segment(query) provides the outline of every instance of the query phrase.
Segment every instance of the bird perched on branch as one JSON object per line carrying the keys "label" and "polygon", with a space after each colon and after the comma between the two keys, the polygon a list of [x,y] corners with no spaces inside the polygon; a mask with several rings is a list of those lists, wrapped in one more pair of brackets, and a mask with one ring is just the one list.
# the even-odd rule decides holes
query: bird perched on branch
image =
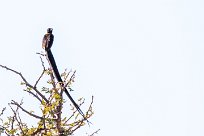
{"label": "bird perched on branch", "polygon": [[48,32],[44,35],[42,43],[42,48],[46,50],[47,51],[50,49],[53,43],[54,39],[54,35],[52,33],[53,29],[52,28],[48,28],[47,31]]}
{"label": "bird perched on branch", "polygon": [[[51,48],[54,40],[54,35],[52,33],[53,28],[52,30],[52,28],[48,28],[47,31],[48,32],[44,35],[42,45],[43,49],[45,49],[46,55],[48,59],[50,65],[56,78],[59,83],[61,83],[62,86],[64,86],[63,80],[62,79],[59,73],[54,57],[52,54]],[[90,123],[86,118],[84,114],[78,105],[71,96],[65,86],[63,89],[63,90],[70,100],[74,106],[83,117],[86,121],[87,120],[88,123]]]}

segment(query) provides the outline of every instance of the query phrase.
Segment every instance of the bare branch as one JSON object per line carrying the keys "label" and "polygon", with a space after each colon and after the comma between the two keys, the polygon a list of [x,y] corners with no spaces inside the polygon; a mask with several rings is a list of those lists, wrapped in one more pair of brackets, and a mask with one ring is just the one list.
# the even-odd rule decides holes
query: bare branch
{"label": "bare branch", "polygon": [[44,74],[44,69],[43,71],[36,82],[34,86],[35,89],[37,85],[40,80]]}
{"label": "bare branch", "polygon": [[65,85],[64,87],[66,88],[72,81],[73,80],[75,76],[76,70],[75,70],[69,80]]}
{"label": "bare branch", "polygon": [[0,115],[0,116],[4,114],[3,113],[6,109],[6,107],[4,107],[1,112]]}
{"label": "bare branch", "polygon": [[[42,98],[47,102],[45,103],[49,103],[48,99],[41,93],[35,88],[33,88],[36,92],[37,94],[41,96],[41,98]],[[29,85],[29,87],[30,87],[30,86]],[[32,88],[32,87],[31,86],[31,88]]]}
{"label": "bare branch", "polygon": [[24,90],[25,91],[29,93],[35,97],[40,101],[41,104],[42,102],[42,101],[38,96],[38,95],[33,93],[32,91]]}
{"label": "bare branch", "polygon": [[[88,117],[89,119],[93,113],[92,111],[93,97],[94,99],[93,95],[92,98],[88,111],[86,113],[86,119],[83,118],[83,119],[73,122],[75,123],[67,124],[67,123],[74,115],[75,114],[77,110],[73,112],[73,114],[65,121],[64,125],[68,124],[66,125],[71,126],[68,130],[72,133],[74,133],[74,131],[75,131],[80,128],[80,127],[84,125],[84,121],[87,121]],[[85,102],[83,101],[78,105],[80,106]],[[88,123],[91,123],[92,125],[92,123],[88,121]],[[91,114],[88,113],[91,112]]]}
{"label": "bare branch", "polygon": [[40,55],[41,62],[43,69],[44,71],[45,69],[44,62],[41,56]]}
{"label": "bare branch", "polygon": [[[64,77],[64,81],[62,82],[66,82],[67,79],[71,72],[71,69],[69,72],[68,71]],[[66,73],[66,68],[65,71]]]}
{"label": "bare branch", "polygon": [[84,122],[84,120],[79,121],[75,122],[76,123],[75,127],[76,126],[72,131],[71,129],[71,133],[72,133],[81,127]]}
{"label": "bare branch", "polygon": [[[41,120],[43,121],[43,125],[44,127],[45,133],[47,133],[46,124],[45,120]],[[45,118],[44,114],[43,117]]]}
{"label": "bare branch", "polygon": [[36,52],[36,54],[43,56],[47,56],[45,54],[41,52],[42,53]]}
{"label": "bare branch", "polygon": [[[66,120],[64,124],[68,124],[67,123],[74,115],[78,110],[76,109],[68,119]],[[84,101],[82,101],[79,105],[79,107],[84,104]],[[74,108],[74,107],[73,106],[73,108]]]}
{"label": "bare branch", "polygon": [[[9,105],[12,110],[14,115],[13,115],[11,123],[11,129],[13,129],[14,124],[16,115],[16,111],[14,111],[14,109]],[[17,107],[17,109],[18,109],[18,108]]]}
{"label": "bare branch", "polygon": [[16,74],[20,76],[26,85],[27,86],[31,88],[36,91],[36,93],[42,97],[42,99],[43,99],[47,102],[45,103],[49,103],[49,102],[45,96],[43,95],[41,95],[43,94],[39,92],[35,86],[34,88],[31,84],[30,85],[21,73],[14,70],[5,66],[1,65],[0,66],[0,67],[5,68],[5,69],[15,73]]}
{"label": "bare branch", "polygon": [[40,80],[44,74],[45,69],[44,62],[42,59],[42,57],[40,55],[41,62],[43,69],[43,71],[40,76],[36,82],[34,86],[35,89],[37,85]]}
{"label": "bare branch", "polygon": [[[13,114],[12,120],[11,129],[12,130],[15,128],[13,127],[14,125],[15,120],[18,124],[17,126],[19,127],[23,135],[24,135],[24,132],[22,128],[23,126],[22,127],[22,122],[19,115],[18,111],[19,107],[17,105],[16,110],[13,109],[9,103],[9,105],[10,107],[13,112],[14,116]],[[23,104],[22,100],[21,103],[18,105],[22,105]],[[18,113],[18,117],[17,115]],[[18,118],[19,118],[19,119],[18,120]]]}
{"label": "bare branch", "polygon": [[99,134],[97,133],[101,130],[99,129],[97,130],[90,135],[87,136],[94,136],[95,134]]}
{"label": "bare branch", "polygon": [[86,114],[88,114],[89,111],[92,111],[92,107],[94,96],[92,96],[92,100],[88,110]]}
{"label": "bare branch", "polygon": [[12,100],[11,104],[18,106],[20,109],[31,116],[36,118],[39,119],[43,120],[44,118],[29,112],[26,110],[19,104],[13,100]]}
{"label": "bare branch", "polygon": [[16,114],[18,115],[20,128],[22,133],[24,134],[23,127],[23,123],[20,116],[19,112]]}

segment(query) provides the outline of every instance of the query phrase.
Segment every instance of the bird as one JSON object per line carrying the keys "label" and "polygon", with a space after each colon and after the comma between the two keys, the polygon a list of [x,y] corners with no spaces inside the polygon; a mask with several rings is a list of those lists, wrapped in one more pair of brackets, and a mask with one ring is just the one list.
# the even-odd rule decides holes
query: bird
{"label": "bird", "polygon": [[54,39],[54,35],[52,33],[53,29],[52,28],[48,28],[47,31],[48,32],[44,35],[42,43],[42,48],[46,50],[46,51],[50,50],[50,49],[52,46]]}
{"label": "bird", "polygon": [[[52,28],[48,28],[47,31],[48,32],[44,35],[42,43],[42,48],[46,50],[45,51],[47,55],[48,60],[55,76],[58,82],[61,83],[62,86],[64,86],[63,80],[62,79],[59,73],[55,60],[52,54],[51,48],[54,40],[54,35],[52,33],[53,29]],[[71,96],[67,89],[66,88],[65,86],[63,89],[63,90],[70,100],[79,113],[80,113],[87,122],[90,123],[86,118],[84,114],[78,105]]]}

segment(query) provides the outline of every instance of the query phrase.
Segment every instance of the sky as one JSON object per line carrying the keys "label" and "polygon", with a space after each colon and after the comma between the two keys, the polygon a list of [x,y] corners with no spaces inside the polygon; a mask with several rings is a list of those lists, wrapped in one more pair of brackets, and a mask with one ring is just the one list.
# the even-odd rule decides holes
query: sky
{"label": "sky", "polygon": [[[111,135],[124,136],[204,136],[204,130],[204,42],[204,20],[203,16],[204,10],[204,1],[200,0],[145,0],[141,1],[137,0],[78,0],[74,1],[62,0],[58,1],[50,0],[46,0],[42,1],[38,0],[32,1],[20,0],[16,1],[9,0],[5,1],[0,1],[0,64],[5,65],[21,72],[31,83],[35,83],[42,70],[40,59],[36,52],[42,52],[41,46],[42,38],[48,27],[52,27],[55,39],[52,49],[59,71],[63,72],[65,69],[77,71],[75,82],[73,88],[75,91],[70,94],[75,98],[84,97],[88,104],[91,100],[91,96],[94,95],[94,115],[91,121],[93,125],[77,132],[78,135],[86,135],[85,132],[93,132],[94,130],[101,129],[97,136],[107,136]],[[24,103],[26,107],[34,109],[33,99],[22,91],[21,80],[17,75],[0,68],[0,81],[1,85],[0,94],[0,108],[7,106],[7,103],[14,99],[18,101],[24,98]],[[85,105],[82,110],[86,109]]]}

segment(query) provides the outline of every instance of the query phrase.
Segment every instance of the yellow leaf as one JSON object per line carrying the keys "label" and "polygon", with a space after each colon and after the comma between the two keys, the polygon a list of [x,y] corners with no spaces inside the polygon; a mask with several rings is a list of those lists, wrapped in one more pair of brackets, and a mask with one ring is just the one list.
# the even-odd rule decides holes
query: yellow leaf
{"label": "yellow leaf", "polygon": [[20,85],[25,85],[25,82],[21,82]]}

